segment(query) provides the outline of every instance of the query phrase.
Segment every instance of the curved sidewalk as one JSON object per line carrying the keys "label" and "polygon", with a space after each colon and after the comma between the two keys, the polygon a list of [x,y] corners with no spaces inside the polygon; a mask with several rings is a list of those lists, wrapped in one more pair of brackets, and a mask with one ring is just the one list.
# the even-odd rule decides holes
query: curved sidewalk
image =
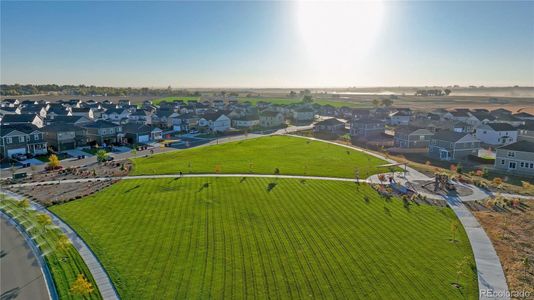
{"label": "curved sidewalk", "polygon": [[[119,295],[114,287],[110,278],[98,259],[89,247],[77,233],[73,229],[54,214],[42,206],[32,201],[31,204],[34,209],[51,217],[53,224],[59,227],[68,237],[81,256],[88,268],[94,280],[103,299],[110,300],[120,299]],[[8,196],[19,200],[23,198],[23,197],[14,193],[3,190],[0,190],[0,192]]]}

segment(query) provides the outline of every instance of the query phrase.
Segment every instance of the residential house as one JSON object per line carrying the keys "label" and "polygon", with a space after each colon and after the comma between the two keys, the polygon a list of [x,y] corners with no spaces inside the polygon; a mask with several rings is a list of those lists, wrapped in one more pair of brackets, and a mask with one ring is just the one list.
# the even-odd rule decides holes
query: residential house
{"label": "residential house", "polygon": [[527,120],[524,125],[519,126],[518,129],[518,141],[526,141],[533,142],[534,144],[534,121]]}
{"label": "residential house", "polygon": [[401,125],[409,125],[412,118],[411,114],[401,110],[402,111],[397,111],[389,115],[388,119],[388,123],[391,125],[396,125],[394,126]]}
{"label": "residential house", "polygon": [[21,111],[20,107],[16,107],[2,106],[4,107],[0,107],[0,117],[3,117],[4,115],[13,114],[20,114],[21,112]]}
{"label": "residential house", "polygon": [[428,155],[433,158],[441,160],[454,161],[459,161],[465,159],[470,155],[477,155],[480,147],[480,142],[473,134],[450,131],[439,131],[432,136],[430,141]]}
{"label": "residential house", "polygon": [[315,113],[313,109],[313,108],[306,106],[301,106],[303,107],[298,107],[292,110],[292,116],[294,121],[298,122],[302,122],[313,121],[314,119]]}
{"label": "residential house", "polygon": [[241,116],[234,118],[232,118],[232,126],[235,128],[252,128],[258,126],[259,126],[260,122],[259,117],[257,114],[246,114],[248,115]]}
{"label": "residential house", "polygon": [[328,104],[326,105],[322,105],[319,109],[319,115],[324,116],[335,116],[336,110],[337,109],[333,106]]}
{"label": "residential house", "polygon": [[121,125],[104,120],[98,120],[91,123],[81,125],[86,129],[87,140],[88,144],[108,145],[113,144],[122,143],[124,136],[122,132],[122,127]]}
{"label": "residential house", "polygon": [[283,114],[279,112],[267,111],[269,110],[260,112],[259,117],[259,121],[260,127],[267,128],[274,128],[279,127],[283,125],[285,121]]}
{"label": "residential house", "polygon": [[180,126],[181,131],[185,131],[188,132],[193,130],[197,130],[199,126],[199,122],[200,118],[198,115],[191,113],[185,113],[187,114],[183,114],[179,115],[180,121],[181,119]]}
{"label": "residential house", "polygon": [[510,172],[514,174],[518,174],[530,176],[534,176],[534,143],[523,140],[497,148],[496,150],[495,169]]}
{"label": "residential house", "polygon": [[123,108],[111,108],[102,113],[102,119],[105,120],[118,124],[122,124],[126,123],[130,114],[130,113],[127,109]]}
{"label": "residential house", "polygon": [[86,129],[80,126],[64,123],[53,123],[55,124],[48,125],[42,128],[44,133],[45,139],[49,146],[58,152],[73,149],[77,147],[86,145],[87,142],[86,137]]}
{"label": "residential house", "polygon": [[230,129],[231,124],[231,120],[224,113],[220,112],[213,113],[208,113],[203,115],[199,122],[199,126],[204,127],[206,125],[210,132],[224,132]]}
{"label": "residential house", "polygon": [[318,122],[314,125],[313,131],[315,132],[330,133],[338,134],[343,132],[345,128],[345,122],[343,122],[335,118],[331,118]]}
{"label": "residential house", "polygon": [[35,114],[8,114],[3,117],[1,121],[2,126],[3,125],[21,125],[25,124],[29,125],[29,124],[37,126],[39,128],[43,127],[44,123],[42,118],[39,116]]}
{"label": "residential house", "polygon": [[369,109],[353,109],[352,112],[352,118],[360,119],[369,118],[370,118],[371,112]]}
{"label": "residential house", "polygon": [[499,109],[492,110],[490,113],[494,116],[496,117],[500,117],[510,115],[512,115],[512,112],[509,110],[503,108],[499,108]]}
{"label": "residential house", "polygon": [[501,115],[503,116],[498,116],[493,122],[503,123],[507,123],[515,127],[517,127],[523,125],[525,122],[525,120],[520,119],[512,115]]}
{"label": "residential house", "polygon": [[94,119],[94,115],[93,108],[87,107],[74,107],[72,108],[71,109],[71,115],[74,116],[82,116],[86,117],[90,119]]}
{"label": "residential house", "polygon": [[483,124],[476,128],[475,135],[477,139],[486,144],[491,145],[504,145],[516,142],[518,137],[518,129],[507,123],[486,123],[488,124]]}
{"label": "residential house", "polygon": [[[471,133],[475,131],[476,126],[473,125],[466,122],[460,121],[453,123],[452,129],[454,132],[465,133]],[[451,122],[452,120],[448,121]]]}
{"label": "residential house", "polygon": [[129,144],[149,143],[150,142],[161,140],[163,131],[160,128],[151,126],[144,124],[134,123],[130,123],[123,126],[123,132],[126,139]]}
{"label": "residential house", "polygon": [[18,99],[3,99],[0,104],[1,107],[17,107],[20,103]]}
{"label": "residential house", "polygon": [[394,146],[402,148],[426,148],[429,144],[432,137],[434,133],[427,129],[423,128],[417,128],[409,126],[403,126],[395,129],[394,142]]}
{"label": "residential house", "polygon": [[43,132],[36,126],[29,124],[17,124],[13,125],[0,125],[0,151],[2,158],[11,158],[15,155],[20,154],[42,155],[47,154],[47,144],[43,136]]}
{"label": "residential house", "polygon": [[36,105],[33,105],[29,106],[21,106],[20,111],[21,114],[28,114],[33,115],[35,114],[40,116],[42,118],[40,119],[45,119],[47,116],[47,111],[45,107],[46,106]]}
{"label": "residential house", "polygon": [[137,109],[137,110],[128,115],[128,123],[133,123],[140,124],[151,125],[151,115],[148,111],[141,109]]}
{"label": "residential house", "polygon": [[362,119],[353,119],[350,126],[350,134],[352,138],[356,138],[358,139],[363,138],[365,139],[382,135],[385,131],[385,125],[384,121],[372,118],[366,118]]}
{"label": "residential house", "polygon": [[58,116],[53,119],[46,119],[45,121],[46,125],[50,125],[56,123],[70,124],[73,125],[81,126],[84,124],[90,123],[93,121],[88,118],[83,116]]}
{"label": "residential house", "polygon": [[72,113],[70,108],[62,106],[63,105],[51,105],[48,110],[47,113],[47,118],[49,119],[53,119],[57,117],[58,116],[72,116]]}
{"label": "residential house", "polygon": [[131,104],[130,100],[126,99],[120,99],[118,102],[118,106],[121,108],[125,108],[131,105]]}
{"label": "residential house", "polygon": [[529,120],[534,121],[534,115],[531,114],[526,112],[521,112],[519,113],[513,114],[513,118],[514,117],[521,120],[525,121]]}

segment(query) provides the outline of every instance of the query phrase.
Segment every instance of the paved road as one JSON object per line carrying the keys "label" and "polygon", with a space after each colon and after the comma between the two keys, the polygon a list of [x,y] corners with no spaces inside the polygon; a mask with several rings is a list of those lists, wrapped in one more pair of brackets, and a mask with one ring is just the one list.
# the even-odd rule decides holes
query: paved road
{"label": "paved road", "polygon": [[42,271],[33,252],[17,229],[4,218],[0,218],[0,245],[1,249],[0,260],[0,299],[4,300],[13,299],[49,299],[49,295]]}

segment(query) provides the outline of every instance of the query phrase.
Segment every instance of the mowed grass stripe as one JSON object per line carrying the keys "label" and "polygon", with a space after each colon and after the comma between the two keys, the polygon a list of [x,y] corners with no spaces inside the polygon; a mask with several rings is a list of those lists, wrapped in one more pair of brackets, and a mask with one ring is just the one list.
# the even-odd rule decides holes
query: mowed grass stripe
{"label": "mowed grass stripe", "polygon": [[213,173],[217,172],[226,174],[239,173],[273,174],[276,167],[281,174],[292,175],[327,176],[345,178],[354,178],[357,169],[361,178],[366,178],[371,175],[388,171],[388,168],[378,167],[388,163],[383,160],[359,151],[323,142],[288,136],[269,136],[253,139],[163,153],[147,157],[141,157],[133,159],[134,167],[132,175],[163,174],[194,173]]}
{"label": "mowed grass stripe", "polygon": [[[386,299],[476,299],[478,290],[475,273],[467,266],[460,280],[464,288],[460,291],[451,286],[456,276],[456,264],[466,255],[474,264],[470,247],[463,229],[457,235],[459,242],[450,243],[450,223],[456,218],[449,209],[412,205],[410,211],[403,208],[402,201],[395,199],[387,203],[366,185],[357,186],[353,183],[310,180],[251,178],[183,178],[178,180],[160,179],[123,181],[87,198],[50,208],[75,227],[84,238],[94,249],[106,268],[113,269],[112,281],[119,280],[118,291],[124,299],[201,298],[262,299],[315,298]],[[274,181],[278,183],[269,192],[267,186]],[[364,194],[370,198],[369,204],[364,201]]]}

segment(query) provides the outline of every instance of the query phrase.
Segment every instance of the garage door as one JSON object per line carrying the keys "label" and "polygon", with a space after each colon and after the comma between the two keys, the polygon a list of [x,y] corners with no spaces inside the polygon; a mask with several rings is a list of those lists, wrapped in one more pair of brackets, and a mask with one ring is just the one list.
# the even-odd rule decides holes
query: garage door
{"label": "garage door", "polygon": [[13,154],[25,154],[26,152],[26,148],[24,147],[25,148],[8,149],[7,151],[8,157],[12,157]]}
{"label": "garage door", "polygon": [[149,136],[147,135],[140,135],[138,139],[138,142],[141,143],[145,143],[149,141]]}

